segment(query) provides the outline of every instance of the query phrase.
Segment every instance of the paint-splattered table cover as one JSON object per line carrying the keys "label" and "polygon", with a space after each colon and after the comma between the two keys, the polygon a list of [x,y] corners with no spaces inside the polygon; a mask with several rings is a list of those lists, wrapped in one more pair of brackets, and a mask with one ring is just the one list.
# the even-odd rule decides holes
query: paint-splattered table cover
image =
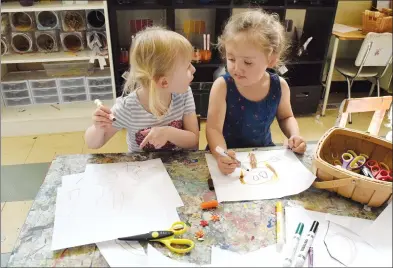
{"label": "paint-splattered table cover", "polygon": [[[190,230],[182,236],[195,240],[196,245],[192,252],[184,256],[168,253],[169,251],[158,243],[153,243],[162,253],[180,261],[191,262],[199,264],[210,264],[211,245],[241,253],[252,251],[275,243],[275,205],[277,200],[269,200],[225,203],[220,204],[219,208],[211,211],[201,211],[200,202],[211,200],[216,198],[214,191],[209,190],[207,181],[210,176],[205,157],[205,151],[194,152],[122,154],[75,155],[59,156],[53,161],[43,184],[31,208],[11,256],[8,265],[19,267],[23,266],[34,267],[40,266],[65,267],[75,266],[82,267],[104,267],[109,266],[94,244],[58,251],[51,251],[51,244],[56,204],[56,196],[57,188],[61,186],[61,177],[65,175],[79,173],[84,171],[87,163],[107,163],[133,161],[140,161],[157,158],[161,158],[181,197],[185,206],[178,209],[179,217],[190,226]],[[371,219],[375,219],[383,209],[364,210],[364,206],[330,192],[316,189],[312,187],[303,193],[281,199],[284,205],[302,206],[307,209],[340,215]],[[307,151],[303,156],[297,156],[307,168],[311,169],[313,152],[315,151],[315,144],[309,144]],[[199,241],[194,238],[195,231],[203,230],[205,234],[204,241]],[[212,214],[220,215],[220,221],[214,222],[210,220]],[[201,227],[200,222],[204,219],[209,220],[209,226]],[[281,149],[275,147],[259,149],[264,150]]]}

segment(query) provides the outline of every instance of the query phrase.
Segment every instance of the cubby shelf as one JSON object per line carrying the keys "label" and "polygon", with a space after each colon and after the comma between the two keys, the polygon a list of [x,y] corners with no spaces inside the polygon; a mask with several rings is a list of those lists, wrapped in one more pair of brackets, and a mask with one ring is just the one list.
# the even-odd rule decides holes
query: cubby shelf
{"label": "cubby shelf", "polygon": [[[297,10],[304,10],[304,24],[302,28],[302,37],[299,43],[303,44],[308,37],[314,37],[308,48],[308,54],[300,58],[290,56],[286,62],[288,72],[284,76],[292,88],[298,92],[307,91],[313,91],[309,103],[305,98],[306,94],[302,94],[301,105],[296,105],[298,93],[293,95],[292,102],[295,113],[302,113],[310,111],[317,107],[316,103],[322,92],[321,81],[336,11],[338,0],[309,0],[309,4],[304,0],[296,3],[292,0],[213,0],[209,2],[202,0],[182,0],[182,4],[175,0],[158,0],[157,4],[141,4],[144,0],[137,0],[131,5],[119,5],[116,0],[108,2],[111,26],[112,45],[116,48],[112,50],[114,62],[117,90],[117,94],[121,95],[123,81],[121,74],[130,67],[119,63],[120,47],[126,47],[130,44],[124,44],[120,31],[127,35],[124,25],[129,16],[125,16],[122,21],[117,17],[117,12],[126,12],[139,11],[132,16],[136,18],[149,18],[149,13],[156,9],[161,9],[164,13],[164,18],[160,20],[168,28],[173,30],[178,29],[181,24],[178,20],[195,19],[192,15],[199,18],[205,11],[213,13],[212,20],[206,23],[210,23],[209,33],[213,36],[212,43],[217,43],[217,37],[221,35],[224,26],[234,10],[238,13],[241,9],[252,8],[261,8],[279,15],[282,22],[286,19],[286,15]],[[194,76],[194,82],[213,82],[213,72],[219,67],[225,65],[225,61],[221,59],[217,53],[213,53],[213,59],[207,63],[198,63],[194,64],[197,70]],[[203,99],[197,91],[195,92],[197,111],[202,115],[206,114],[208,95],[208,90],[203,93]],[[178,15],[182,12],[186,12],[184,16]],[[309,104],[310,106],[302,109]]]}

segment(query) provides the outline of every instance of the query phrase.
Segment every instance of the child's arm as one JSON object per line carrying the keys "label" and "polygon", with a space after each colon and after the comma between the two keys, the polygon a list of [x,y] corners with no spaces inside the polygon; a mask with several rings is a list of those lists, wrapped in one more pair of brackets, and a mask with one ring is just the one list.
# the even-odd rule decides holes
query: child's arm
{"label": "child's arm", "polygon": [[[213,84],[210,94],[208,112],[206,129],[207,139],[211,153],[214,155],[217,160],[218,166],[220,170],[223,174],[230,174],[236,169],[237,165],[235,161],[228,157],[224,157],[218,154],[215,149],[218,145],[224,149],[228,149],[223,135],[223,127],[225,119],[226,111],[226,84],[224,79],[220,76]],[[235,152],[231,150],[228,152],[231,156],[235,157]]]}
{"label": "child's arm", "polygon": [[297,121],[294,116],[291,106],[290,99],[290,90],[288,85],[286,81],[282,78],[280,78],[281,90],[282,94],[277,113],[277,118],[280,128],[287,138],[289,138],[288,145],[290,149],[297,153],[303,154],[306,149],[306,144],[303,138],[300,137],[300,133]]}
{"label": "child's arm", "polygon": [[93,125],[88,128],[85,133],[85,140],[88,148],[93,149],[97,149],[102,147],[109,140],[113,137],[118,130],[112,126],[112,120],[109,119],[109,116],[111,113],[110,109],[104,106],[99,106],[101,107],[97,108],[93,114]]}
{"label": "child's arm", "polygon": [[140,145],[140,148],[142,148],[149,142],[153,145],[158,149],[165,145],[167,141],[172,143],[181,148],[188,149],[198,149],[199,139],[199,131],[197,117],[195,111],[195,105],[193,95],[190,87],[185,94],[185,103],[184,101],[185,111],[183,117],[183,129],[179,129],[174,127],[167,126],[161,127],[154,127],[150,129],[141,134],[147,135]]}

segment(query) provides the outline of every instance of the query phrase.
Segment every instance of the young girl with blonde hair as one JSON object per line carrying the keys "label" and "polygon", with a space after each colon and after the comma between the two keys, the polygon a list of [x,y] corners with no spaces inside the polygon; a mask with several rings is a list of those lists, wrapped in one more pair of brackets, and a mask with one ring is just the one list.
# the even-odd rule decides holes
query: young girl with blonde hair
{"label": "young girl with blonde hair", "polygon": [[[285,39],[284,30],[277,16],[266,13],[260,9],[254,9],[232,16],[228,21],[221,36],[218,41],[218,48],[226,60],[228,73],[217,79],[211,89],[207,121],[207,136],[209,147],[216,159],[222,173],[229,174],[235,170],[237,163],[229,157],[224,157],[215,152],[216,145],[225,149],[234,148],[273,146],[270,127],[275,117],[277,118],[280,128],[288,139],[288,147],[297,153],[304,153],[306,146],[304,139],[300,137],[298,124],[293,114],[290,102],[290,90],[285,80],[274,73],[266,70],[279,67],[281,58],[287,49],[287,44]],[[229,150],[230,156],[235,156],[234,151]]]}
{"label": "young girl with blonde hair", "polygon": [[[93,125],[86,130],[85,139],[89,148],[101,148],[119,129],[127,129],[128,150],[132,152],[156,150],[198,149],[199,132],[193,96],[189,85],[192,80],[195,69],[191,63],[193,48],[187,39],[177,33],[157,27],[150,27],[138,33],[132,43],[130,59],[131,69],[124,90],[127,95],[117,99],[115,105],[110,109],[102,105],[96,109],[93,115]],[[116,120],[112,121],[113,115]]]}

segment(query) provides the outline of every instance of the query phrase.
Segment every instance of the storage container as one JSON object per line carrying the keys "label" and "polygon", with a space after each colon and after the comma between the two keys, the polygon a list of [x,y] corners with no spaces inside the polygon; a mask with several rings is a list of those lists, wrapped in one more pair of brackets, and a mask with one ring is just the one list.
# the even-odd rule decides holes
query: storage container
{"label": "storage container", "polygon": [[114,98],[112,91],[111,93],[99,93],[93,94],[95,93],[90,94],[90,100],[94,101],[95,99],[104,100],[113,100]]}
{"label": "storage container", "polygon": [[34,97],[34,103],[37,104],[44,104],[59,103],[60,101],[59,96],[55,95],[56,96],[46,96]]}
{"label": "storage container", "polygon": [[360,131],[350,129],[334,127],[325,133],[318,143],[314,156],[313,163],[313,171],[317,178],[316,182],[312,183],[314,187],[331,191],[360,203],[365,204],[371,207],[378,207],[384,204],[392,196],[392,182],[377,180],[343,168],[340,165],[336,166],[336,162],[341,160],[341,155],[349,150],[354,151],[357,155],[364,154],[371,160],[375,160],[379,163],[384,162],[391,171],[392,167],[392,143],[384,139],[364,133]]}
{"label": "storage container", "polygon": [[80,61],[78,62],[71,62],[43,63],[44,68],[48,76],[53,77],[62,77],[87,76],[93,73],[94,69],[94,65],[90,63],[87,61]]}
{"label": "storage container", "polygon": [[84,86],[80,86],[78,87],[70,87],[60,88],[60,94],[63,95],[70,95],[86,93],[86,88]]}
{"label": "storage container", "polygon": [[57,88],[56,79],[41,79],[39,80],[29,80],[29,84],[31,89],[52,88]]}
{"label": "storage container", "polygon": [[6,106],[21,106],[28,105],[32,104],[30,96],[25,98],[20,98],[8,99],[4,99]]}
{"label": "storage container", "polygon": [[59,95],[58,92],[57,88],[43,88],[41,89],[31,89],[32,95],[33,97],[38,96],[50,96]]}
{"label": "storage container", "polygon": [[112,93],[112,86],[110,85],[108,86],[103,86],[93,87],[89,87],[89,93]]}
{"label": "storage container", "polygon": [[75,102],[86,101],[87,99],[87,95],[85,94],[79,94],[75,95],[62,95],[62,101],[65,103],[71,102]]}
{"label": "storage container", "polygon": [[30,97],[29,91],[27,90],[14,90],[10,91],[3,91],[3,97],[6,98],[17,98]]}
{"label": "storage container", "polygon": [[73,77],[68,79],[60,78],[58,80],[58,84],[60,88],[65,87],[70,87],[85,86],[85,78],[83,77]]}

